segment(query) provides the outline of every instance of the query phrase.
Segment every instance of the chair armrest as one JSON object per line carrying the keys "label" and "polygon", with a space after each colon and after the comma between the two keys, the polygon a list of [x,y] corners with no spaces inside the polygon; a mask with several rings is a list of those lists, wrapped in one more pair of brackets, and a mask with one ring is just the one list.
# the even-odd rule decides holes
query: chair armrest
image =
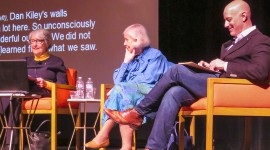
{"label": "chair armrest", "polygon": [[[109,99],[108,98],[108,97],[107,93],[113,88],[114,84],[101,84],[100,100],[100,112],[98,113],[102,113],[103,111],[105,100]],[[100,128],[102,128],[102,115],[100,115]]]}
{"label": "chair armrest", "polygon": [[228,78],[208,78],[208,84],[213,84],[217,83],[224,84],[255,84],[250,81],[246,79],[242,79]]}
{"label": "chair armrest", "polygon": [[215,106],[216,107],[244,107],[251,108],[266,107],[270,107],[270,87],[269,83],[267,84],[261,85],[258,83],[259,84],[255,84],[248,80],[244,79],[219,78],[210,78],[208,79],[207,88],[207,108]]}
{"label": "chair armrest", "polygon": [[[51,94],[52,100],[55,100],[55,103],[52,103],[52,106],[57,105],[57,107],[61,107],[68,108],[68,104],[67,99],[70,98],[70,90],[76,90],[76,87],[74,86],[69,85],[65,84],[61,84],[53,83],[52,85]],[[77,106],[79,104],[75,104],[77,108]]]}
{"label": "chair armrest", "polygon": [[76,90],[76,86],[69,85],[65,84],[56,84],[56,88],[63,89],[72,90]]}
{"label": "chair armrest", "polygon": [[100,98],[101,96],[101,101],[103,101],[103,102],[107,99],[109,95],[108,96],[108,92],[110,92],[114,85],[115,84],[101,84],[101,93]]}

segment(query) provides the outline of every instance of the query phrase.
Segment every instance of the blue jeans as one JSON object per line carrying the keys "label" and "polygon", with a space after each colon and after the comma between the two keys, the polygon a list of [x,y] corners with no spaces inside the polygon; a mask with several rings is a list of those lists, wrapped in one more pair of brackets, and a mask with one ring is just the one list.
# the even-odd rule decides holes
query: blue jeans
{"label": "blue jeans", "polygon": [[206,92],[207,78],[214,78],[219,76],[218,74],[198,73],[194,72],[182,65],[177,64],[168,70],[151,91],[145,97],[134,109],[142,115],[146,116],[157,110],[155,121],[150,135],[148,139],[146,147],[152,149],[166,149],[167,144],[170,136],[171,131],[180,108],[185,105],[188,106],[199,98],[206,96]]}

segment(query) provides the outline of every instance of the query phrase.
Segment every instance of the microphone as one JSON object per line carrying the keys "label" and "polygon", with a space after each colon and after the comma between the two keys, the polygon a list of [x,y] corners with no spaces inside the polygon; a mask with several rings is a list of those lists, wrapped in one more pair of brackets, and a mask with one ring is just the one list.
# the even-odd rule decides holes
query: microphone
{"label": "microphone", "polygon": [[37,64],[41,65],[42,63],[42,61],[38,61]]}

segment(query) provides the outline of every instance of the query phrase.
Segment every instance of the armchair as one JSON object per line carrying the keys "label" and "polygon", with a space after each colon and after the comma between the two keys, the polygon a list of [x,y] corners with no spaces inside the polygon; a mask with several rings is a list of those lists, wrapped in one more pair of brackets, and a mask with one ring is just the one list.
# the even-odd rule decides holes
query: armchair
{"label": "armchair", "polygon": [[[29,100],[23,101],[22,106],[22,114],[30,114],[35,113],[35,115],[42,114],[49,114],[51,117],[51,148],[52,150],[56,150],[57,146],[57,116],[62,114],[70,114],[70,113],[67,100],[70,96],[69,90],[76,90],[76,86],[77,70],[68,67],[67,72],[67,76],[69,85],[61,84],[55,84],[57,83],[52,84],[51,95],[51,97],[45,97],[38,100],[34,100],[33,104],[32,101],[33,100]],[[80,115],[79,108],[79,104],[77,103],[72,103],[72,108],[73,114],[78,115]],[[36,108],[35,112],[30,110],[34,110],[35,106]],[[23,138],[23,134],[21,134],[21,139]],[[78,140],[79,136],[80,135],[76,135]],[[76,123],[80,123],[80,119],[79,121]]]}
{"label": "armchair", "polygon": [[[114,85],[112,84],[101,84],[101,88],[100,103],[100,112],[99,110],[100,116],[100,130],[102,127],[102,117],[101,113],[103,112],[104,106],[105,101],[109,98],[108,97],[107,93],[112,89]],[[132,146],[132,150],[136,150],[136,134],[134,130],[133,137]],[[100,150],[105,150],[105,148],[100,148]]]}
{"label": "armchair", "polygon": [[249,149],[250,131],[251,125],[250,121],[251,117],[262,116],[270,116],[270,83],[266,84],[255,84],[245,79],[214,78],[209,78],[207,82],[207,97],[202,98],[200,99],[189,107],[182,107],[179,113],[179,149],[183,150],[184,133],[184,129],[185,117],[191,117],[190,134],[193,139],[193,145],[195,142],[195,120],[196,116],[206,116],[206,150],[213,150],[213,138],[214,116],[241,116],[245,117],[245,128],[244,149]]}

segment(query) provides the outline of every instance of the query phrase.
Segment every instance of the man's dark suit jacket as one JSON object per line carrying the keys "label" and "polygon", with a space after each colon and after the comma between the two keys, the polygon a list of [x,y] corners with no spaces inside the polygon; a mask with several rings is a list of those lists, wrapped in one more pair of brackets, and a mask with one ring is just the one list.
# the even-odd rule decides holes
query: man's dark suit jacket
{"label": "man's dark suit jacket", "polygon": [[220,58],[228,63],[227,67],[227,71],[222,73],[220,77],[235,78],[243,78],[255,81],[263,81],[267,80],[269,72],[270,72],[270,38],[264,35],[257,29],[256,29],[250,33],[234,45],[228,50],[226,48],[232,44],[234,42],[231,40],[226,42],[222,45]]}

